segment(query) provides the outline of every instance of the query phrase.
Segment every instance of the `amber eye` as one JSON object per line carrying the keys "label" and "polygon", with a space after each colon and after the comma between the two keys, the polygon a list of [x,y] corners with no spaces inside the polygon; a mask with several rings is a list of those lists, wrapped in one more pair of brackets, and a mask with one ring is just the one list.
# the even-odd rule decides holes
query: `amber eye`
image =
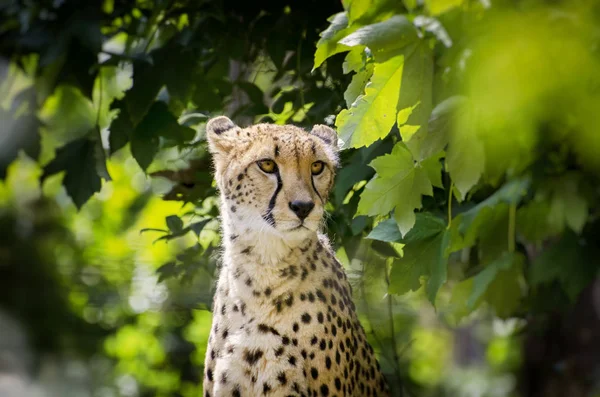
{"label": "amber eye", "polygon": [[277,168],[277,167],[276,163],[272,160],[264,159],[266,160],[259,160],[257,163],[261,170],[265,172],[266,173],[272,173],[276,172]]}
{"label": "amber eye", "polygon": [[321,161],[317,161],[311,164],[311,172],[313,175],[317,175],[321,174],[324,169],[324,163]]}

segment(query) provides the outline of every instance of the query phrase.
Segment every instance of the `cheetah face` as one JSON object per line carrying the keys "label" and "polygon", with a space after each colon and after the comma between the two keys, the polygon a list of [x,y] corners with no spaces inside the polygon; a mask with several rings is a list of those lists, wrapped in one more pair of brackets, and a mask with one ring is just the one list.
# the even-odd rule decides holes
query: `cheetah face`
{"label": "cheetah face", "polygon": [[216,180],[222,196],[222,210],[234,225],[247,229],[270,232],[283,237],[300,238],[313,234],[320,228],[328,195],[334,180],[334,173],[338,164],[337,149],[337,135],[331,128],[321,125],[316,125],[310,133],[297,127],[261,124],[245,128],[238,127],[228,118],[221,116],[209,121],[206,128],[209,147],[214,159]]}

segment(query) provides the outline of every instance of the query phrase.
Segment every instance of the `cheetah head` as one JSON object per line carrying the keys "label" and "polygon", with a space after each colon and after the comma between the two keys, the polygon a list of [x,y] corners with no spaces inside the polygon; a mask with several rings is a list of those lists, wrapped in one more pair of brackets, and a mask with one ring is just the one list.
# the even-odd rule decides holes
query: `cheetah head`
{"label": "cheetah head", "polygon": [[318,231],[324,215],[324,209],[338,163],[337,136],[334,130],[324,125],[315,125],[311,132],[289,125],[258,124],[242,129],[225,116],[212,118],[207,124],[206,131],[209,149],[213,156],[217,184],[221,193],[223,215],[236,227],[275,234],[285,238],[303,238]]}

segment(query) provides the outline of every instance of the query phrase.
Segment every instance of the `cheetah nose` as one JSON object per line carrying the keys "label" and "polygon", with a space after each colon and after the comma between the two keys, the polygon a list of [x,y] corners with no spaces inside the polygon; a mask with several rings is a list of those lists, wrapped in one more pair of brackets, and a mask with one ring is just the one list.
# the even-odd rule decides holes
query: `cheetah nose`
{"label": "cheetah nose", "polygon": [[299,220],[304,220],[309,214],[314,207],[316,205],[311,201],[306,202],[302,201],[297,200],[290,202],[289,203],[289,208],[301,219]]}

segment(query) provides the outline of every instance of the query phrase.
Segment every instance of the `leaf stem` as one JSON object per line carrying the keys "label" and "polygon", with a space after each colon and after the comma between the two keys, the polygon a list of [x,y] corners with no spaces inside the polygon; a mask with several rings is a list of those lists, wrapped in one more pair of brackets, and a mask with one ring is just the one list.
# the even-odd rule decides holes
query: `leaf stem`
{"label": "leaf stem", "polygon": [[452,207],[453,189],[454,185],[453,181],[452,181],[449,188],[448,201],[448,215],[447,213],[448,219],[448,224],[447,228],[450,229],[452,222]]}
{"label": "leaf stem", "polygon": [[[401,379],[401,375],[400,373],[398,352],[396,340],[396,336],[393,318],[392,301],[391,293],[387,292],[386,294],[388,317],[389,315],[391,337],[391,341],[393,353],[394,368],[395,368],[398,379]],[[385,274],[385,279],[388,289],[390,284],[388,270],[386,265]]]}
{"label": "leaf stem", "polygon": [[99,95],[97,112],[96,119],[96,125],[99,132],[100,130],[100,120],[102,107],[103,91],[103,83],[102,68],[100,68],[98,75],[99,90],[98,95]]}
{"label": "leaf stem", "polygon": [[516,228],[516,203],[512,203],[509,207],[509,211],[508,234],[508,251],[512,254],[515,250]]}

